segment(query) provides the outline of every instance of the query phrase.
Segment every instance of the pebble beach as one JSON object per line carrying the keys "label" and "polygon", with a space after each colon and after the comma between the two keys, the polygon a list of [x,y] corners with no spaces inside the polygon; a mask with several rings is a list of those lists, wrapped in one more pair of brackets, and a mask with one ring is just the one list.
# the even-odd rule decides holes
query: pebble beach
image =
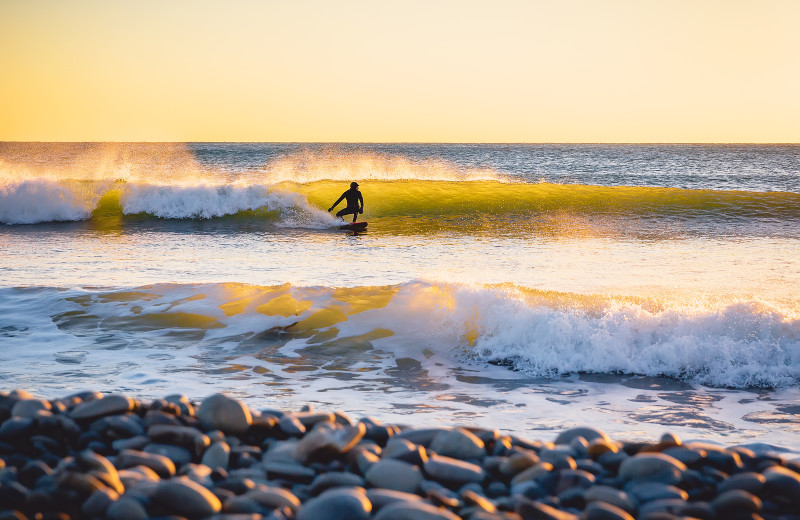
{"label": "pebble beach", "polygon": [[670,432],[648,443],[612,439],[593,427],[570,428],[549,439],[527,439],[504,434],[502,430],[454,427],[410,428],[308,407],[298,411],[255,409],[219,392],[197,402],[178,394],[145,402],[125,395],[89,391],[54,399],[42,399],[22,390],[0,393],[0,520],[53,519],[143,520],[147,519],[392,520],[495,520],[754,519],[800,519],[800,462],[755,444],[725,447],[709,443],[685,442]]}

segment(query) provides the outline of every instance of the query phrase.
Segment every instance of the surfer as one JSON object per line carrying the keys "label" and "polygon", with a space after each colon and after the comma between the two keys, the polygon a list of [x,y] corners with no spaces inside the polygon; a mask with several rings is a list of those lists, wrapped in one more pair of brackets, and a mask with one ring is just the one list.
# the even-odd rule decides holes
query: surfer
{"label": "surfer", "polygon": [[328,210],[329,213],[344,199],[346,199],[347,206],[336,213],[336,217],[343,218],[343,215],[353,214],[353,223],[356,222],[358,213],[363,213],[364,204],[362,195],[358,189],[358,184],[355,182],[351,182],[350,189],[344,192]]}

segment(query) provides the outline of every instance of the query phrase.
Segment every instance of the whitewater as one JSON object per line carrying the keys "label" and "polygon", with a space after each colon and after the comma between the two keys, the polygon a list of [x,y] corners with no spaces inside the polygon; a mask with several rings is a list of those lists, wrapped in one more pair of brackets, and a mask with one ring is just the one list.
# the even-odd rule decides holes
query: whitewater
{"label": "whitewater", "polygon": [[[207,143],[173,144],[75,143],[0,143],[0,379],[6,389],[22,387],[53,396],[94,387],[151,397],[178,391],[197,398],[221,389],[258,406],[297,407],[309,402],[408,424],[482,424],[518,433],[588,424],[628,438],[649,438],[669,430],[690,438],[796,446],[800,418],[800,145],[415,145]],[[365,198],[366,234],[342,233],[326,209],[355,179]]]}

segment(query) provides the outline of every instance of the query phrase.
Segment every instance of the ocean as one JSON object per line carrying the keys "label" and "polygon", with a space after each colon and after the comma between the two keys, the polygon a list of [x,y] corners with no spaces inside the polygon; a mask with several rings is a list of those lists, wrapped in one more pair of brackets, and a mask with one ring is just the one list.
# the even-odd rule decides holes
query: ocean
{"label": "ocean", "polygon": [[[147,398],[182,392],[195,400],[222,390],[256,408],[298,409],[306,404],[413,426],[476,425],[534,438],[577,425],[592,425],[617,438],[653,440],[665,432],[731,445],[760,443],[797,451],[800,438],[800,145],[594,145],[520,144],[0,143],[0,382],[3,389],[23,388],[48,399],[89,388]],[[365,233],[342,232],[327,209],[353,180],[360,184],[368,227]]]}

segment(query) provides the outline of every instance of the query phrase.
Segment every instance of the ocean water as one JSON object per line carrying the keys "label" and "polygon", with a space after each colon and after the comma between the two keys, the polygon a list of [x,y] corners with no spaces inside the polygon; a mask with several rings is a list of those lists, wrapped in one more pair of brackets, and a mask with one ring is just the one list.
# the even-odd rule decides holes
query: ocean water
{"label": "ocean water", "polygon": [[[415,426],[474,424],[536,438],[575,425],[593,425],[619,438],[651,439],[665,432],[728,444],[764,443],[798,451],[800,424],[800,145],[569,145],[0,143],[0,387],[28,389],[45,398],[91,388],[149,398],[180,391],[196,399],[223,390],[257,407],[299,408],[303,403]],[[365,199],[366,233],[335,230],[337,222],[326,210],[355,179]]]}

